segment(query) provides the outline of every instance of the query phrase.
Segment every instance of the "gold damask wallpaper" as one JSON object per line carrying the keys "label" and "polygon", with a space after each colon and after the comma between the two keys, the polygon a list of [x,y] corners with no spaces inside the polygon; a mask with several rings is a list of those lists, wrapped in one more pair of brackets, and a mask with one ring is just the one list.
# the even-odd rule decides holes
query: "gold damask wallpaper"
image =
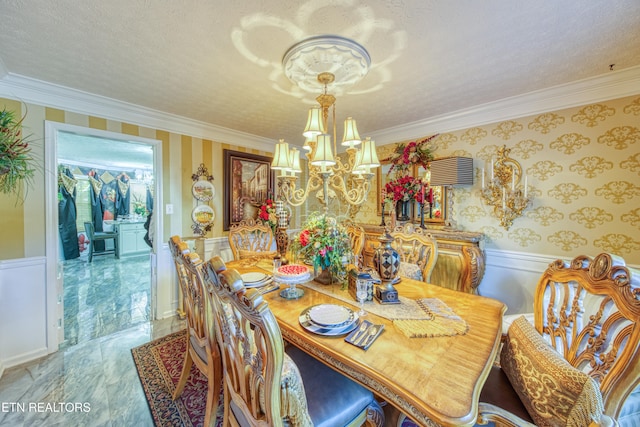
{"label": "gold damask wallpaper", "polygon": [[[640,97],[635,96],[471,128],[442,134],[434,142],[434,157],[461,156],[474,157],[475,185],[453,188],[453,205],[448,217],[456,223],[459,229],[485,233],[487,248],[544,254],[568,259],[581,254],[592,256],[604,251],[622,256],[630,264],[640,264]],[[520,218],[516,219],[509,230],[502,228],[491,207],[485,205],[480,196],[482,167],[487,171],[492,158],[503,145],[511,149],[511,157],[519,162],[528,178],[528,191],[533,202]],[[381,218],[377,215],[376,198],[373,194],[359,216],[365,223],[378,224]],[[394,145],[379,147],[380,158],[387,157]]]}

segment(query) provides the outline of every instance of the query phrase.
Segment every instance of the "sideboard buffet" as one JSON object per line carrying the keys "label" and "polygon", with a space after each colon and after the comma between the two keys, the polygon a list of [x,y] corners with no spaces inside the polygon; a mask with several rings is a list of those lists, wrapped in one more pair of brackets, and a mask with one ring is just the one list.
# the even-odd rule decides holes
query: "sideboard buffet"
{"label": "sideboard buffet", "polygon": [[[469,293],[476,293],[485,271],[484,242],[484,237],[482,233],[470,232],[452,229],[447,227],[435,228],[430,227],[427,231],[432,234],[438,244],[438,259],[431,276],[431,283],[443,287]],[[373,267],[373,258],[376,248],[380,246],[379,238],[384,233],[384,227],[370,224],[359,224],[365,229],[365,243],[363,255],[365,265]]]}

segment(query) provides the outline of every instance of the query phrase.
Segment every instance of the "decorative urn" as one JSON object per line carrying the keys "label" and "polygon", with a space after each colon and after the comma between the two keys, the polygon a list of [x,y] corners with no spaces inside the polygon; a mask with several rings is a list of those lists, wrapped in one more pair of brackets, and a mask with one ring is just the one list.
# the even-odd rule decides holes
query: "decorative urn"
{"label": "decorative urn", "polygon": [[378,240],[382,243],[376,250],[373,259],[375,268],[381,280],[381,284],[376,287],[375,295],[377,300],[382,304],[389,303],[399,303],[398,294],[393,285],[396,281],[400,264],[400,257],[397,251],[391,245],[393,239],[387,230]]}

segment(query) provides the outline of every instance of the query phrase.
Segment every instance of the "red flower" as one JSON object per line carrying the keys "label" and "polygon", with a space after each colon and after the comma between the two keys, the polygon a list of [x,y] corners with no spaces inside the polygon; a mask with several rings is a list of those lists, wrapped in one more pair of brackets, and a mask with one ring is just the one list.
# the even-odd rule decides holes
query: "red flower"
{"label": "red flower", "polygon": [[310,241],[310,231],[307,229],[303,230],[300,233],[299,240],[300,238],[300,244],[304,247],[308,245]]}

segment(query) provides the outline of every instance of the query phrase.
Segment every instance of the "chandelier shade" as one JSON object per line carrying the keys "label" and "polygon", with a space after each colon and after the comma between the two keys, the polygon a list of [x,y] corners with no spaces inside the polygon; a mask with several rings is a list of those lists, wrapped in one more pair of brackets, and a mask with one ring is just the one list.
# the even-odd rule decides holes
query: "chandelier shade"
{"label": "chandelier shade", "polygon": [[342,146],[346,146],[353,147],[357,145],[361,144],[361,139],[357,129],[356,121],[352,117],[348,117],[344,122],[344,134],[342,144]]}
{"label": "chandelier shade", "polygon": [[324,169],[328,166],[332,166],[336,164],[331,148],[331,136],[327,134],[322,134],[317,137],[317,142],[316,151],[311,164],[315,166],[320,166]]}
{"label": "chandelier shade", "polygon": [[362,147],[359,151],[359,157],[357,157],[356,166],[354,169],[362,170],[366,173],[370,171],[371,168],[380,167],[380,162],[376,152],[375,141],[367,137],[362,143]]}
{"label": "chandelier shade", "polygon": [[322,115],[322,109],[319,107],[312,107],[309,111],[308,116],[307,123],[303,132],[303,136],[313,139],[319,135],[326,133],[324,122]]}
{"label": "chandelier shade", "polygon": [[274,156],[271,166],[271,169],[275,170],[279,170],[285,172],[290,169],[289,158],[289,148],[288,143],[284,142],[284,140],[280,138],[280,143],[276,144]]}
{"label": "chandelier shade", "polygon": [[290,149],[289,158],[290,160],[289,165],[290,163],[289,171],[293,174],[301,173],[302,171],[300,164],[299,150],[295,147]]}

